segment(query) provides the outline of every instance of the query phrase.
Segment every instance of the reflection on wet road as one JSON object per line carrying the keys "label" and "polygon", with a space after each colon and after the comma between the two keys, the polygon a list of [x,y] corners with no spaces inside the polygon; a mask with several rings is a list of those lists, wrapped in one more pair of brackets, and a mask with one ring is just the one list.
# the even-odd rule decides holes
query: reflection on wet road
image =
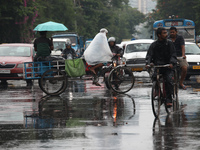
{"label": "reflection on wet road", "polygon": [[60,96],[46,96],[39,88],[36,81],[33,88],[27,88],[25,81],[12,81],[5,87],[1,87],[0,96],[0,149],[30,149],[34,150],[43,149],[56,149],[60,150],[65,149],[90,149],[94,150],[101,149],[118,149],[122,150],[131,149],[146,150],[175,149],[179,150],[186,149],[200,149],[199,138],[200,125],[199,83],[199,77],[192,78],[191,80],[186,82],[188,88],[187,91],[179,90],[179,100],[182,108],[177,112],[169,115],[165,114],[156,120],[153,115],[151,108],[150,93],[151,95],[151,84],[149,78],[141,76],[137,78],[134,88],[128,93],[123,95],[119,95],[110,92],[104,87],[97,87],[92,85],[90,81],[71,81],[68,90]]}

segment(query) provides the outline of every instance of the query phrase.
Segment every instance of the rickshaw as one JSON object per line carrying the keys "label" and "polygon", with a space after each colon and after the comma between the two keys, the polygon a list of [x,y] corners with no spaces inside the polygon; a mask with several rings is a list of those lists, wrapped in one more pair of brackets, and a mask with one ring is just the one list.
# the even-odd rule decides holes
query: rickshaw
{"label": "rickshaw", "polygon": [[[84,67],[84,64],[81,58],[78,58],[74,60],[60,60],[50,61],[32,62],[28,62],[24,63],[24,78],[27,79],[38,80],[39,86],[43,92],[49,95],[58,95],[64,92],[66,89],[68,85],[68,80],[75,80],[87,80],[89,79],[85,77],[84,73],[81,72],[79,77],[76,73],[76,76],[70,75],[69,66],[69,62],[75,66],[71,66],[71,70],[76,69],[79,74],[77,66],[81,66]],[[125,93],[131,90],[134,85],[135,80],[134,76],[132,72],[126,65],[126,59],[122,58],[118,60],[113,60],[110,62],[108,66],[103,66],[98,75],[97,76],[91,75],[91,79],[94,80],[99,80],[99,78],[103,78],[103,82],[104,81],[107,88],[117,93]]]}

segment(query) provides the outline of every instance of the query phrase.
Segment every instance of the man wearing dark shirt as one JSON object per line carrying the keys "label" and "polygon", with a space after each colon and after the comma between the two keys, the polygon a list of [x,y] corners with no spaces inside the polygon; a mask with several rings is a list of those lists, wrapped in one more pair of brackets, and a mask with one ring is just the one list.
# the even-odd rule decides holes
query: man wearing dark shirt
{"label": "man wearing dark shirt", "polygon": [[123,55],[123,49],[119,47],[116,45],[116,41],[115,37],[111,37],[108,39],[108,43],[112,53],[118,56],[118,57],[122,57]]}
{"label": "man wearing dark shirt", "polygon": [[61,55],[63,57],[66,59],[73,59],[77,57],[77,55],[74,49],[72,48],[71,47],[71,42],[68,38],[66,41],[66,49],[64,49]]}
{"label": "man wearing dark shirt", "polygon": [[171,27],[170,30],[170,36],[169,38],[173,43],[176,49],[176,53],[177,57],[181,57],[183,58],[178,58],[178,61],[180,65],[181,69],[181,78],[179,84],[180,84],[180,88],[184,89],[185,91],[186,89],[186,88],[184,84],[183,83],[184,80],[186,76],[187,72],[187,67],[189,66],[186,60],[185,51],[185,42],[182,36],[178,35],[177,32],[177,28],[175,27]]}
{"label": "man wearing dark shirt", "polygon": [[[146,59],[147,63],[146,62],[147,66],[146,65],[147,69],[150,64],[159,65],[163,65],[170,64],[170,68],[162,68],[160,69],[160,73],[164,76],[165,80],[166,92],[166,102],[167,106],[172,106],[172,102],[173,86],[173,69],[172,71],[173,66],[177,64],[176,53],[175,48],[172,42],[168,40],[167,39],[167,33],[166,29],[161,27],[162,28],[158,28],[157,31],[158,40],[154,42],[151,44],[147,53]],[[156,72],[155,71],[154,76],[156,76]]]}
{"label": "man wearing dark shirt", "polygon": [[35,40],[34,43],[34,48],[36,52],[36,57],[35,55],[34,61],[38,61],[38,60],[40,57],[43,62],[49,55],[50,57],[51,51],[51,49],[52,51],[54,47],[53,46],[52,38],[50,41],[47,37],[46,39],[46,31],[40,31],[40,37]]}

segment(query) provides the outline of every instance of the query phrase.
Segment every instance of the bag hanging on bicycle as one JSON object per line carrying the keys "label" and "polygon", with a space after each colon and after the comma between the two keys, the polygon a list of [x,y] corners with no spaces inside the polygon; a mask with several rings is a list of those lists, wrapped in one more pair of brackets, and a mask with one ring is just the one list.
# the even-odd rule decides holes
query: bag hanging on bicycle
{"label": "bag hanging on bicycle", "polygon": [[86,74],[85,70],[85,66],[82,59],[78,58],[76,59],[66,59],[65,62],[65,70],[68,76],[73,77],[78,77],[82,76]]}

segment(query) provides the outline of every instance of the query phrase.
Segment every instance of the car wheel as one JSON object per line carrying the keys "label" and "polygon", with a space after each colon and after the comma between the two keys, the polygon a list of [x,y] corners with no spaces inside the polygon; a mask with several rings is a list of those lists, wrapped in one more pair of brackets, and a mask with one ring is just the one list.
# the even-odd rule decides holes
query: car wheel
{"label": "car wheel", "polygon": [[8,84],[7,81],[8,80],[1,80],[1,84]]}
{"label": "car wheel", "polygon": [[32,86],[33,84],[32,80],[30,79],[28,79],[26,80],[27,86]]}

